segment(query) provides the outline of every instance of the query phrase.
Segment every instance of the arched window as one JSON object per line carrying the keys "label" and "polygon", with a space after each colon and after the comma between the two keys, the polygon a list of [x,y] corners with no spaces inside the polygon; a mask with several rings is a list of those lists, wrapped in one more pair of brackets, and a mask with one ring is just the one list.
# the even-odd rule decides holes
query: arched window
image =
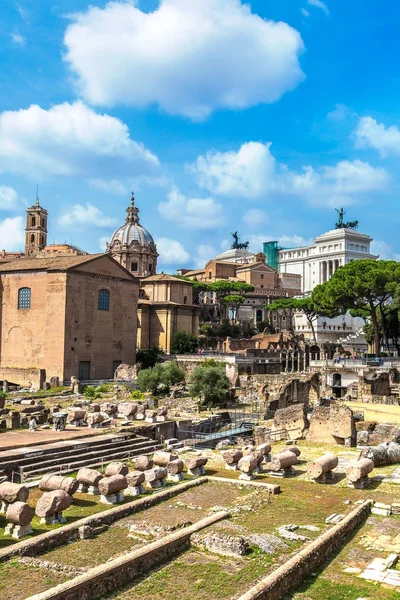
{"label": "arched window", "polygon": [[105,289],[100,289],[98,295],[98,310],[107,311],[109,311],[110,307],[110,293],[109,291]]}
{"label": "arched window", "polygon": [[32,227],[35,227],[36,225],[36,220],[35,216],[32,216],[31,223]]}
{"label": "arched window", "polygon": [[31,234],[30,240],[31,242],[31,244],[33,244],[35,240],[35,238],[34,234]]}
{"label": "arched window", "polygon": [[31,289],[26,287],[18,289],[18,309],[30,309],[31,307]]}

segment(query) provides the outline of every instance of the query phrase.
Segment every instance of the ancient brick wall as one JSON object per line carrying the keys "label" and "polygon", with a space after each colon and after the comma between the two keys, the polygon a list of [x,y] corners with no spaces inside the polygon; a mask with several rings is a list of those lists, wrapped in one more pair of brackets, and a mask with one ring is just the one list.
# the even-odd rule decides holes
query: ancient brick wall
{"label": "ancient brick wall", "polygon": [[349,446],[355,445],[356,439],[356,433],[353,411],[345,405],[335,404],[328,407],[315,407],[309,419],[309,429],[307,435],[307,440],[314,442],[320,442],[333,444],[337,443]]}

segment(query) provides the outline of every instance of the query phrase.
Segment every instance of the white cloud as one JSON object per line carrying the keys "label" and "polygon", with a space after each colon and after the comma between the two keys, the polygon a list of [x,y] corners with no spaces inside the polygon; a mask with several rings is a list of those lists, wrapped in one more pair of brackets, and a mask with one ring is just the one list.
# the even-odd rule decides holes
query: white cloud
{"label": "white cloud", "polygon": [[249,142],[242,145],[237,152],[233,151],[226,152],[210,151],[203,156],[199,156],[193,165],[189,165],[189,170],[196,175],[199,185],[217,194],[226,195],[233,195],[248,198],[258,198],[268,193],[272,180],[275,176],[276,162],[270,151],[271,143]]}
{"label": "white cloud", "polygon": [[118,180],[114,179],[109,180],[97,179],[90,179],[89,183],[91,187],[98,189],[102,191],[117,195],[126,195],[129,190],[128,186]]}
{"label": "white cloud", "polygon": [[60,225],[66,227],[74,227],[78,228],[83,226],[104,227],[112,226],[116,224],[116,220],[113,218],[106,217],[102,211],[95,206],[87,202],[86,205],[76,204],[67,210],[59,219]]}
{"label": "white cloud", "polygon": [[308,17],[310,16],[310,12],[304,8],[301,8],[300,10],[303,16]]}
{"label": "white cloud", "polygon": [[196,249],[195,268],[200,268],[204,267],[207,262],[212,259],[217,255],[217,252],[213,246],[206,244],[200,244]]}
{"label": "white cloud", "polygon": [[325,12],[326,15],[329,15],[329,10],[326,4],[320,0],[307,0],[309,5],[317,7],[321,9]]}
{"label": "white cloud", "polygon": [[188,169],[196,175],[199,185],[217,194],[254,199],[265,199],[269,197],[296,196],[314,205],[333,206],[338,203],[343,206],[356,202],[360,195],[384,189],[389,181],[389,175],[385,169],[372,167],[369,163],[358,160],[350,161],[340,161],[336,165],[318,167],[304,166],[300,172],[290,171],[285,165],[277,163],[270,150],[271,143],[249,142],[242,145],[238,151],[224,152],[213,151],[199,157]]}
{"label": "white cloud", "polygon": [[332,121],[342,121],[346,119],[349,115],[350,113],[350,109],[348,106],[338,103],[335,105],[335,109],[327,114],[327,118]]}
{"label": "white cloud", "polygon": [[397,253],[390,245],[383,241],[373,240],[370,247],[371,254],[378,255],[380,259],[387,260],[393,260],[400,261],[400,253]]}
{"label": "white cloud", "polygon": [[391,126],[387,127],[369,116],[360,118],[355,133],[356,147],[372,148],[378,151],[383,157],[392,154],[400,154],[400,129],[396,126]]}
{"label": "white cloud", "polygon": [[173,265],[180,264],[185,264],[189,261],[190,257],[189,253],[188,253],[180,242],[176,240],[162,237],[156,238],[155,243],[156,243],[159,256],[158,262],[161,264]]}
{"label": "white cloud", "polygon": [[141,144],[134,141],[130,138],[128,127],[117,118],[96,113],[79,101],[72,104],[66,102],[46,110],[36,105],[32,105],[27,109],[12,111],[6,111],[0,114],[0,171],[26,175],[38,178],[46,176],[85,176],[96,179],[113,179],[117,177],[127,177],[157,174],[159,170],[159,159]]}
{"label": "white cloud", "polygon": [[9,251],[17,251],[23,249],[25,237],[24,226],[24,221],[22,216],[18,216],[13,218],[7,218],[1,221],[0,222],[0,231],[1,249],[5,249]]}
{"label": "white cloud", "polygon": [[99,244],[99,248],[101,252],[106,252],[107,243],[109,243],[111,236],[107,237],[108,236],[103,236],[98,239]]}
{"label": "white cloud", "polygon": [[26,42],[26,38],[16,31],[15,31],[11,33],[10,36],[14,44],[22,46],[24,46]]}
{"label": "white cloud", "polygon": [[12,210],[17,208],[17,204],[19,199],[16,191],[12,188],[4,185],[0,185],[0,210]]}
{"label": "white cloud", "polygon": [[254,229],[268,222],[269,219],[265,212],[257,209],[250,209],[244,214],[243,219],[244,222],[249,228]]}
{"label": "white cloud", "polygon": [[288,235],[282,235],[277,237],[273,235],[266,233],[268,234],[254,234],[249,237],[250,250],[255,253],[263,251],[263,243],[270,241],[278,241],[279,247],[286,248],[297,247],[301,247],[310,245],[313,241],[312,239],[307,239],[303,237],[296,234],[290,236]]}
{"label": "white cloud", "polygon": [[167,195],[168,201],[160,203],[158,207],[159,212],[165,220],[172,221],[181,227],[192,230],[200,230],[215,229],[224,224],[223,208],[221,204],[216,203],[212,197],[204,198],[188,198],[181,194],[179,190],[175,188]]}
{"label": "white cloud", "polygon": [[269,21],[251,13],[250,7],[238,0],[160,0],[158,8],[152,12],[144,13],[132,2],[111,1],[103,9],[90,6],[86,12],[72,15],[64,40],[66,52],[64,57],[77,77],[77,86],[81,94],[92,104],[110,106],[121,104],[142,107],[155,104],[168,113],[183,115],[193,119],[203,119],[217,109],[242,109],[262,103],[275,102],[285,93],[295,88],[305,77],[298,62],[304,47],[300,34],[286,23]]}

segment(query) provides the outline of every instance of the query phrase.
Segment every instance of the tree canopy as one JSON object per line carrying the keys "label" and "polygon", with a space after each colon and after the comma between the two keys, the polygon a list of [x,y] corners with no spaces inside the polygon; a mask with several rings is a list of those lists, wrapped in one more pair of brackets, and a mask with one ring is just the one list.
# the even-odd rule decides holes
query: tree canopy
{"label": "tree canopy", "polygon": [[198,347],[198,339],[193,333],[184,331],[178,331],[173,337],[171,342],[171,346],[170,350],[172,354],[192,354],[196,352]]}
{"label": "tree canopy", "polygon": [[185,382],[185,372],[174,362],[169,362],[161,364],[159,363],[152,368],[142,370],[138,373],[137,380],[140,390],[150,392],[155,395],[160,392],[168,392],[170,386]]}
{"label": "tree canopy", "polygon": [[190,379],[189,391],[192,396],[197,397],[201,399],[202,404],[214,406],[219,404],[225,400],[229,389],[229,381],[225,373],[224,365],[214,364],[215,361],[209,361],[196,367],[191,374]]}

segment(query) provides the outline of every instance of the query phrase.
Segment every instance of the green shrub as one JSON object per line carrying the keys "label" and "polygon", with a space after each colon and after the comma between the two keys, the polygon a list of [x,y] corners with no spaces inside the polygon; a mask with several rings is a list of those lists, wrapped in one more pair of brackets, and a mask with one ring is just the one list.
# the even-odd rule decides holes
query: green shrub
{"label": "green shrub", "polygon": [[135,390],[130,394],[131,399],[138,400],[142,400],[146,397],[145,396],[140,390]]}
{"label": "green shrub", "polygon": [[167,393],[171,386],[185,381],[185,374],[183,370],[179,368],[177,364],[173,362],[171,362],[164,364],[156,364],[153,368],[142,370],[138,373],[137,382],[142,392],[151,392],[152,394],[163,393]]}
{"label": "green shrub", "polygon": [[201,398],[202,404],[214,406],[226,400],[227,393],[229,389],[230,385],[224,369],[219,365],[207,364],[203,364],[196,367],[192,373],[190,379],[189,391],[192,396]]}
{"label": "green shrub", "polygon": [[97,399],[101,397],[101,395],[93,386],[85,385],[87,386],[83,386],[82,390],[84,395],[89,399],[93,399],[91,400]]}
{"label": "green shrub", "polygon": [[171,354],[192,354],[196,352],[199,344],[198,339],[194,334],[189,332],[183,331],[179,331],[173,336],[171,343]]}
{"label": "green shrub", "polygon": [[148,349],[141,349],[137,350],[136,355],[136,363],[140,365],[142,369],[146,369],[154,367],[158,363],[163,352],[159,347],[155,347]]}

